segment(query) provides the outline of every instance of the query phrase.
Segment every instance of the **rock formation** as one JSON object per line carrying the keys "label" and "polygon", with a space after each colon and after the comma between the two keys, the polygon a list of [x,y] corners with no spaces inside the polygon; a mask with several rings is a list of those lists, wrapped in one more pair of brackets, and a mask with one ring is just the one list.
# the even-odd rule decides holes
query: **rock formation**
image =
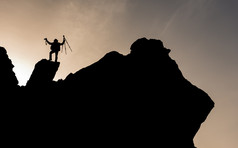
{"label": "rock formation", "polygon": [[176,63],[169,55],[170,49],[165,48],[160,40],[141,38],[134,42],[131,46],[131,52],[127,55],[123,55],[115,51],[109,52],[101,59],[93,64],[81,69],[75,73],[71,73],[63,80],[57,81],[53,81],[54,76],[60,64],[44,60],[37,63],[29,81],[23,89],[21,107],[27,108],[27,112],[18,108],[18,112],[24,113],[23,122],[35,121],[29,126],[22,125],[27,133],[34,129],[35,136],[43,135],[48,138],[52,136],[63,141],[71,140],[70,143],[87,144],[88,146],[125,147],[163,147],[172,148],[176,147],[187,148],[194,148],[193,139],[202,124],[214,106],[214,103],[208,95],[204,91],[192,84],[183,76]]}
{"label": "rock formation", "polygon": [[60,63],[58,62],[54,62],[44,59],[40,60],[35,66],[34,70],[31,76],[26,85],[26,86],[31,88],[33,87],[37,88],[42,87],[47,87],[52,84],[53,79],[59,67]]}
{"label": "rock formation", "polygon": [[7,54],[7,52],[5,48],[1,47],[0,48],[0,69],[1,67],[0,74],[0,87],[2,91],[3,92],[7,90],[10,91],[8,90],[15,89],[18,85],[18,81],[13,70],[14,65],[13,65],[11,60],[9,58]]}

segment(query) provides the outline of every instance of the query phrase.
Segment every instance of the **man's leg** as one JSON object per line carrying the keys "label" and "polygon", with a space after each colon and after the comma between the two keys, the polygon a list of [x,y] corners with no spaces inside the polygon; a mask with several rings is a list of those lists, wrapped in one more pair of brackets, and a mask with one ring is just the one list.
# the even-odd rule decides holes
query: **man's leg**
{"label": "man's leg", "polygon": [[51,62],[52,58],[53,51],[50,51],[49,55],[49,59]]}
{"label": "man's leg", "polygon": [[58,51],[56,51],[55,54],[55,62],[57,62],[58,58]]}

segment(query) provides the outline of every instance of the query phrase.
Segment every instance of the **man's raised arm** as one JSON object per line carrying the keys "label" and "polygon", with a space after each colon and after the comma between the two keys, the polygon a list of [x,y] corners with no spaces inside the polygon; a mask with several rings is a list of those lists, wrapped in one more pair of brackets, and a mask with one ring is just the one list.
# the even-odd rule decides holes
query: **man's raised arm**
{"label": "man's raised arm", "polygon": [[49,39],[45,38],[44,39],[47,43],[51,45],[52,43],[47,40]]}
{"label": "man's raised arm", "polygon": [[63,42],[60,44],[63,45],[65,43],[65,39],[66,41],[64,34],[63,36]]}

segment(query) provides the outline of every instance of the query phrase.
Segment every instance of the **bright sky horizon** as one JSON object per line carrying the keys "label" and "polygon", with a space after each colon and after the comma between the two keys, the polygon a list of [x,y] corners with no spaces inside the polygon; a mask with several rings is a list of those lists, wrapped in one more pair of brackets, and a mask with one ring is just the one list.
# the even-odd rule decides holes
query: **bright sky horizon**
{"label": "bright sky horizon", "polygon": [[199,148],[237,148],[238,126],[238,97],[238,81],[237,77],[238,73],[238,49],[238,29],[236,28],[238,25],[238,0],[128,0],[0,0],[0,46],[6,48],[9,57],[15,67],[13,69],[18,79],[20,85],[25,85],[31,74],[36,63],[42,59],[49,59],[50,45],[45,45],[44,38],[53,41],[56,37],[61,43],[65,35],[73,51],[72,53],[67,47],[67,56],[64,52],[59,54],[60,67],[56,75],[55,80],[64,79],[69,73],[73,73],[97,61],[110,51],[117,51],[125,55],[130,52],[130,46],[136,39],[144,37],[149,38],[159,39],[163,42],[165,47],[171,49],[170,57],[175,60],[186,79],[203,90],[208,93],[215,103],[215,107],[201,127],[195,138],[195,146]]}

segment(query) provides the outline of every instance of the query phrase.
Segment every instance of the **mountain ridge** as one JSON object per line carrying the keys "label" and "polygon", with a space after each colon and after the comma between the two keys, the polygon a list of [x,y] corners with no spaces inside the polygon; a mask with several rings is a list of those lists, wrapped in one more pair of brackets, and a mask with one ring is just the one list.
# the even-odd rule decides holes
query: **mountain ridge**
{"label": "mountain ridge", "polygon": [[[28,101],[20,101],[21,106],[28,110],[23,112],[21,108],[15,107],[21,112],[25,114],[25,122],[32,119],[40,120],[44,122],[48,120],[50,124],[54,124],[64,130],[68,128],[71,130],[58,134],[67,139],[65,135],[72,135],[76,132],[83,137],[85,141],[96,141],[97,145],[114,145],[153,146],[165,145],[169,148],[175,147],[194,148],[193,139],[200,127],[207,117],[214,106],[214,103],[206,92],[195,86],[184,77],[177,64],[169,55],[170,49],[165,48],[161,40],[153,39],[140,38],[133,43],[130,47],[131,51],[128,55],[123,55],[116,51],[112,51],[108,53],[98,61],[73,73],[69,74],[64,80],[53,81],[54,76],[58,69],[60,63],[56,63],[43,59],[37,63],[29,81],[25,87],[18,88],[21,97]],[[50,129],[46,123],[43,131],[48,132]],[[40,124],[35,122],[34,127]],[[54,134],[54,136],[59,138],[59,136]]]}

